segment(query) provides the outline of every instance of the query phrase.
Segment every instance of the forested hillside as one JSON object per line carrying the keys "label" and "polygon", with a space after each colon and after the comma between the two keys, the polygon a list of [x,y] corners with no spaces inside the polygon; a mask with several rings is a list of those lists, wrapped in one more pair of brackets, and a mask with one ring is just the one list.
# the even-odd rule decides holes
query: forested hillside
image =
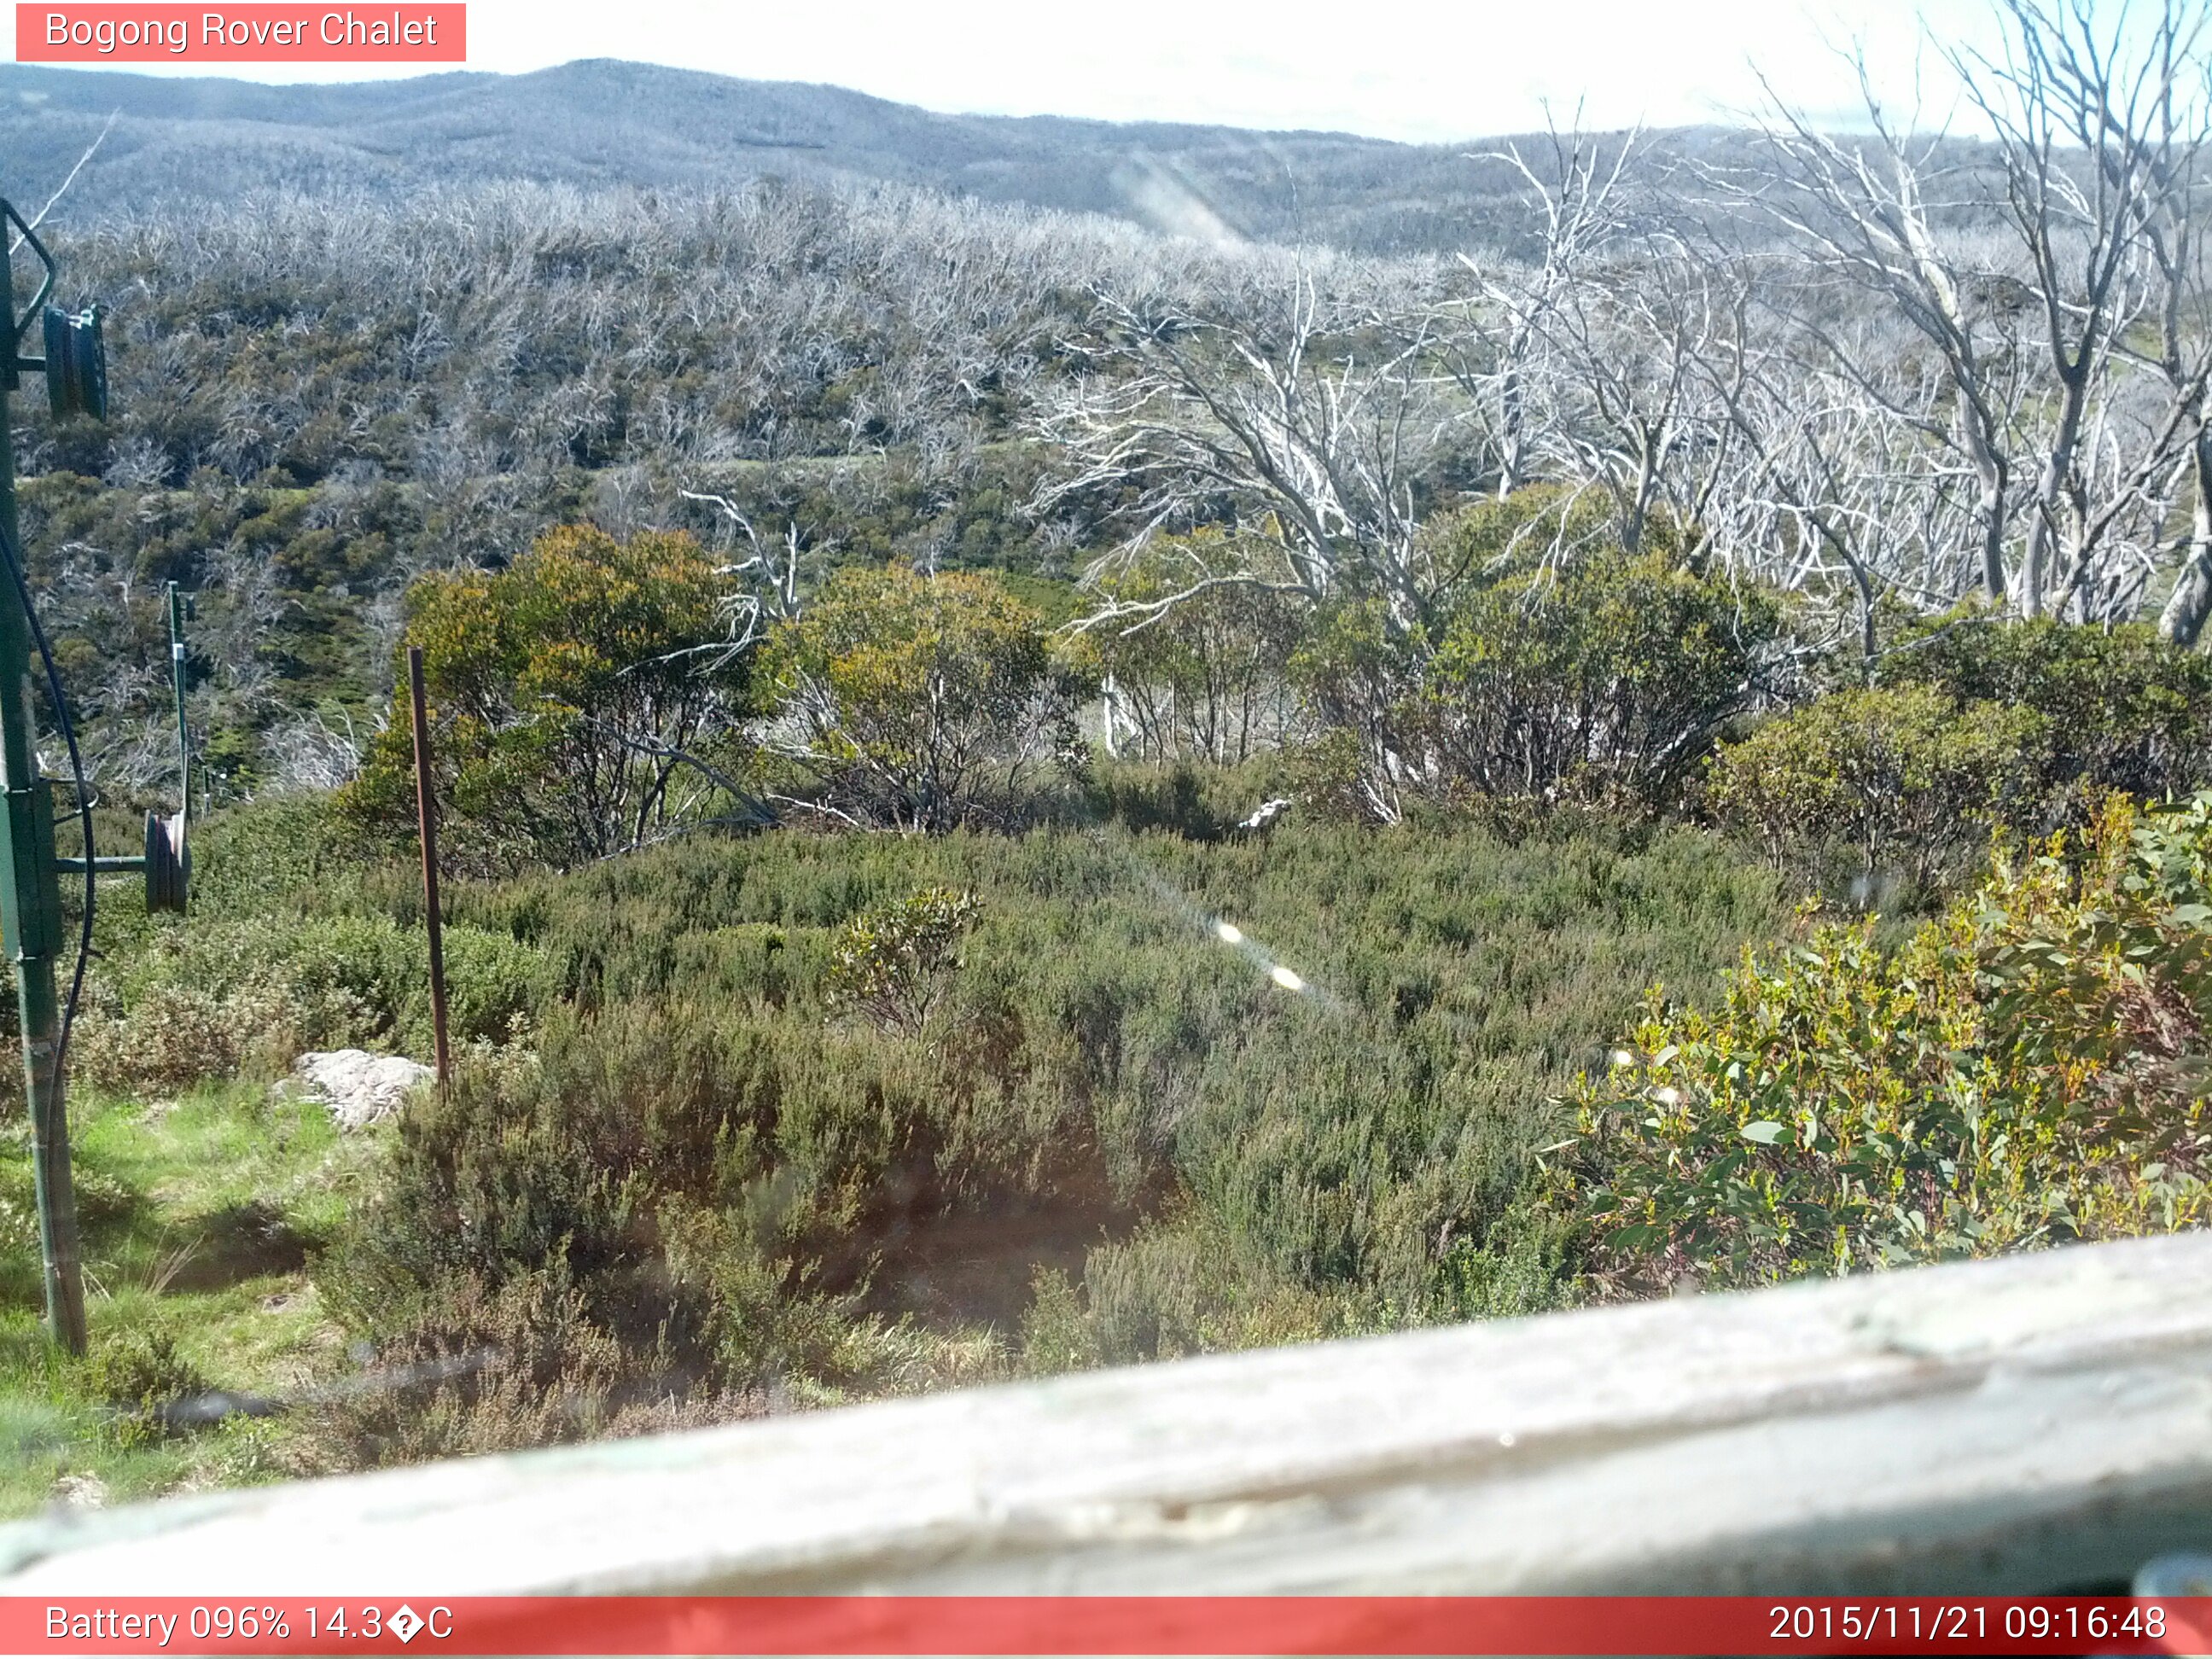
{"label": "forested hillside", "polygon": [[[2204,25],[2179,7],[2118,57],[2080,15],[2021,5],[2023,75],[1964,64],[1994,139],[1974,147],[1886,128],[1838,138],[1782,112],[1759,133],[1540,136],[1479,160],[1348,140],[932,117],[823,88],[762,88],[612,65],[337,90],[150,83],[85,167],[50,227],[70,301],[106,309],[115,416],[105,428],[14,408],[30,568],[104,808],[165,803],[175,787],[163,582],[192,593],[198,884],[189,919],[105,905],[76,1048],[101,1359],[64,1363],[33,1340],[27,1274],[9,1291],[25,1504],[77,1469],[137,1491],[621,1432],[941,1383],[2192,1226],[2205,1215],[2212,860],[2212,301]],[[453,1086],[363,1129],[269,1087],[307,1049],[424,1053],[428,1018],[404,646],[423,651],[461,1066]],[[58,177],[100,131],[88,79],[16,74],[0,91]],[[225,200],[215,135],[245,133],[284,188]]]}
{"label": "forested hillside", "polygon": [[[29,65],[0,65],[0,140],[21,195],[43,201],[114,114],[98,179],[76,211],[101,216],[292,195],[368,195],[396,201],[422,189],[503,181],[682,191],[726,188],[763,176],[817,185],[871,181],[912,185],[985,201],[1114,216],[1156,231],[1233,240],[1310,239],[1374,252],[1455,249],[1525,231],[1510,167],[1469,162],[1470,145],[1416,147],[1339,133],[1261,132],[1221,127],[939,114],[830,86],[746,81],[603,59],[514,77],[461,73],[354,86],[307,88],[81,73]],[[1719,134],[1678,134],[1669,147],[1692,150],[1729,140]]]}
{"label": "forested hillside", "polygon": [[[1468,143],[1417,146],[1341,133],[936,113],[832,86],[744,81],[647,64],[597,59],[517,76],[458,73],[355,85],[283,87],[222,80],[85,73],[38,65],[0,64],[0,152],[10,156],[11,191],[42,203],[102,133],[96,179],[69,204],[76,223],[302,196],[402,202],[422,191],[504,182],[696,193],[769,179],[817,185],[872,182],[908,185],[966,199],[1115,217],[1155,233],[1218,242],[1309,242],[1379,255],[1511,248],[1525,252],[1537,228],[1510,149],[1545,167],[1547,135],[1499,137],[1479,109],[1470,109]],[[1754,161],[1755,145],[1741,131],[1707,127],[1654,134],[1639,175],[1685,162],[1722,166]],[[1944,147],[1958,165],[1989,164],[1988,147],[1963,138]]]}

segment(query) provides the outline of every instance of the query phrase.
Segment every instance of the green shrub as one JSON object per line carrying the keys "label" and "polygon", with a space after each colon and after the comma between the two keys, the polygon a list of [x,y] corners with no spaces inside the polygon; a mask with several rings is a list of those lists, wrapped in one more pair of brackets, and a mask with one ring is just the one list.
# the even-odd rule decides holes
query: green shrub
{"label": "green shrub", "polygon": [[192,868],[191,904],[194,927],[211,919],[231,920],[322,908],[342,878],[356,873],[372,849],[359,828],[339,811],[334,795],[306,793],[274,797],[226,810],[191,826]]}
{"label": "green shrub", "polygon": [[1454,576],[1432,613],[1406,624],[1376,599],[1327,606],[1291,657],[1292,672],[1315,720],[1330,733],[1305,751],[1306,769],[1322,799],[1370,816],[1393,820],[1419,795],[1551,803],[1576,800],[1645,811],[1671,805],[1727,722],[1759,704],[1779,674],[1785,612],[1778,593],[1680,564],[1671,532],[1652,536],[1641,553],[1624,556],[1607,529],[1549,489],[1528,489],[1507,502],[1487,502],[1439,515],[1424,528],[1422,558]]}
{"label": "green shrub", "polygon": [[[645,531],[623,542],[586,526],[550,529],[502,572],[469,570],[423,576],[409,590],[407,642],[422,647],[445,860],[458,869],[497,872],[538,861],[562,866],[635,847],[691,815],[711,816],[717,775],[682,758],[714,750],[748,708],[750,653],[726,647],[727,579],[688,534]],[[412,730],[404,656],[396,655],[392,718],[372,742],[358,777],[338,794],[346,817],[371,834],[411,840],[416,823]]]}
{"label": "green shrub", "polygon": [[391,1381],[375,1388],[340,1390],[310,1407],[307,1436],[321,1463],[343,1469],[521,1449],[541,1445],[697,1426],[759,1414],[765,1407],[759,1396],[723,1393],[665,1363],[641,1364],[616,1336],[591,1319],[583,1297],[557,1266],[495,1284],[462,1275],[417,1288],[410,1318],[376,1331],[376,1364]]}
{"label": "green shrub", "polygon": [[[600,1399],[599,1421],[652,1400],[737,1401],[763,1389],[876,1390],[957,1370],[916,1354],[895,1322],[937,1239],[975,1241],[1009,1218],[1015,1250],[1039,1236],[1102,1243],[1054,1306],[1034,1309],[1030,1364],[1060,1365],[1533,1309],[1558,1300],[1565,1258],[1525,1223],[1526,1176],[1549,1128],[1542,1107],[1656,977],[1689,983],[1782,920],[1776,882],[1698,831],[1532,835],[1516,843],[1461,823],[1375,832],[1293,817],[1267,836],[1206,844],[1119,829],[919,837],[783,836],[672,846],[585,870],[456,890],[455,911],[486,933],[526,938],[562,989],[537,1031],[535,1066],[465,1066],[450,1098],[410,1109],[385,1190],[316,1271],[325,1302],[384,1353],[465,1355],[527,1312],[541,1361],[452,1389],[453,1443],[502,1443],[563,1420],[539,1395]],[[977,900],[921,1036],[836,1013],[839,951],[854,921],[931,891]],[[410,1444],[396,1417],[347,1444]],[[1013,1330],[1021,1311],[997,1305],[955,1316]],[[1267,964],[1292,966],[1310,988],[1285,990]]]}
{"label": "green shrub", "polygon": [[1039,767],[1079,757],[1073,708],[1086,688],[1078,666],[1055,655],[1038,614],[992,574],[924,574],[895,566],[878,569],[850,566],[835,574],[799,620],[782,625],[771,638],[766,666],[786,718],[805,733],[805,762],[817,770],[834,810],[872,823],[941,832],[973,817],[992,788],[1015,785]]}
{"label": "green shrub", "polygon": [[2169,645],[2148,623],[2087,628],[2048,619],[2011,621],[1969,611],[1924,623],[1883,654],[1877,672],[1884,686],[1934,685],[1963,703],[1997,703],[2035,712],[2046,721],[2038,754],[2039,792],[2013,812],[2010,821],[2028,834],[2087,824],[2104,795],[2116,789],[2143,800],[2176,799],[2212,782],[2212,656]]}
{"label": "green shrub", "polygon": [[1893,955],[1875,946],[1869,924],[1820,926],[1800,947],[1746,958],[1718,1011],[1674,1012],[1655,1004],[1613,1068],[1580,1085],[1577,1139],[1556,1150],[1553,1198],[1583,1221],[1593,1276],[1612,1291],[1648,1291],[1681,1277],[1732,1285],[2010,1251],[2054,1242],[2165,1231],[2212,1220],[2205,1080],[2212,1074],[2212,796],[2143,819],[2121,799],[2108,805],[2077,854],[2001,860],[1989,881]]}
{"label": "green shrub", "polygon": [[1304,796],[1327,813],[1354,821],[1395,822],[1402,817],[1407,798],[1426,781],[1410,772],[1404,757],[1418,750],[1429,644],[1425,633],[1395,630],[1386,606],[1377,599],[1346,599],[1320,606],[1291,657],[1290,671],[1315,732],[1291,749],[1288,760]]}
{"label": "green shrub", "polygon": [[[134,959],[102,965],[73,1045],[73,1063],[94,1085],[117,1091],[175,1092],[198,1082],[241,1075],[280,1076],[302,1051],[357,1045],[427,1053],[430,1036],[427,939],[385,916],[337,915],[207,921],[157,931]],[[533,1016],[555,989],[544,954],[513,939],[461,924],[445,933],[451,1028],[456,1041],[505,1041]]]}
{"label": "green shrub", "polygon": [[1481,587],[1456,607],[1439,632],[1422,721],[1455,781],[1483,795],[1558,798],[1571,794],[1664,806],[1701,762],[1724,723],[1757,703],[1783,623],[1776,595],[1679,568],[1657,552],[1631,557],[1593,556],[1559,570],[1523,569]]}
{"label": "green shrub", "polygon": [[[966,1083],[927,1051],[895,1038],[684,1005],[623,1005],[596,1017],[556,1016],[543,1032],[538,1064],[527,1068],[463,1067],[450,1094],[409,1113],[385,1193],[334,1247],[319,1280],[334,1310],[365,1338],[421,1359],[496,1351],[507,1359],[445,1390],[453,1444],[526,1443],[535,1434],[564,1438],[625,1409],[670,1399],[706,1407],[789,1377],[838,1384],[869,1361],[854,1293],[872,1273],[888,1217],[944,1201],[928,1194],[933,1158]],[[378,1439],[374,1423],[348,1431]]]}
{"label": "green shrub", "polygon": [[[1305,622],[1303,605],[1291,596],[1254,584],[1205,585],[1259,562],[1226,532],[1206,527],[1187,535],[1154,537],[1129,562],[1113,570],[1098,586],[1101,596],[1133,614],[1098,626],[1089,634],[1102,670],[1114,678],[1117,715],[1129,724],[1131,748],[1137,756],[1158,760],[1193,757],[1223,766],[1239,764],[1267,749],[1291,723],[1287,666]],[[1179,594],[1189,596],[1148,619],[1142,608]]]}
{"label": "green shrub", "polygon": [[[1101,1246],[1090,1252],[1084,1272],[1085,1331],[1075,1335],[1061,1326],[1062,1358],[1121,1364],[1240,1347],[1273,1346],[1344,1334],[1349,1324],[1347,1301],[1285,1279],[1222,1228],[1200,1218],[1194,1224],[1146,1226],[1127,1241]],[[1051,1359],[1050,1326],[1042,1316],[1029,1333],[1029,1349],[1036,1358]],[[1041,1315],[1053,1311],[1049,1299]]]}
{"label": "green shrub", "polygon": [[975,923],[979,903],[973,894],[942,888],[930,888],[856,916],[845,928],[831,960],[826,994],[833,1007],[855,1009],[885,1030],[920,1032],[942,1000],[949,975],[958,968],[957,945]]}
{"label": "green shrub", "polygon": [[2013,821],[2037,799],[2039,764],[2048,722],[2033,709],[1988,702],[1961,705],[1933,686],[1838,691],[1763,725],[1748,739],[1720,749],[1708,774],[1706,802],[1722,824],[1759,842],[1777,864],[1817,865],[1838,844],[1849,848],[1856,878],[1894,871],[1916,887],[1957,872],[1979,854],[1995,825]]}
{"label": "green shrub", "polygon": [[132,1328],[112,1334],[97,1345],[85,1364],[85,1391],[115,1408],[114,1431],[125,1444],[137,1444],[160,1437],[182,1420],[174,1408],[212,1392],[212,1384],[178,1348],[167,1332]]}
{"label": "green shrub", "polygon": [[1167,830],[1186,840],[1205,842],[1219,841],[1267,800],[1302,792],[1279,755],[1268,754],[1237,767],[1215,767],[1184,761],[1155,764],[1127,761],[1100,761],[1091,768],[1086,804],[1093,818],[1115,823],[1132,831]]}

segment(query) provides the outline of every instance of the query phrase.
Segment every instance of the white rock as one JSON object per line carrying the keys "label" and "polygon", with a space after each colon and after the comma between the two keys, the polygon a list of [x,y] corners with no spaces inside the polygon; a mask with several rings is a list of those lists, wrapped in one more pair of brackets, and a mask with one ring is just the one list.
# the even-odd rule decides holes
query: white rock
{"label": "white rock", "polygon": [[330,1108],[340,1127],[352,1129],[365,1127],[399,1110],[410,1091],[434,1075],[432,1068],[401,1056],[380,1055],[356,1049],[303,1054],[294,1065],[294,1085]]}
{"label": "white rock", "polygon": [[109,1489],[95,1474],[64,1474],[55,1481],[52,1498],[57,1504],[67,1509],[87,1510],[106,1507]]}

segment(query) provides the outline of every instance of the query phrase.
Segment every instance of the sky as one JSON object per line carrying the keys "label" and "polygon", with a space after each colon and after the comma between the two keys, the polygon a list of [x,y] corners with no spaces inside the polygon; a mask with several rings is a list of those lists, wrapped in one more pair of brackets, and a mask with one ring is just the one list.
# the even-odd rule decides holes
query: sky
{"label": "sky", "polygon": [[[470,69],[513,73],[590,57],[618,57],[752,78],[826,82],[933,110],[1338,130],[1413,142],[1443,142],[1540,126],[1547,106],[1565,122],[1581,103],[1589,126],[1668,125],[1728,119],[1759,102],[1756,64],[1792,103],[1825,122],[1851,125],[1856,93],[1838,50],[1863,44],[1887,101],[1914,103],[1922,21],[1951,39],[1986,33],[1987,0],[1113,0],[1089,5],[1018,0],[469,0]],[[223,73],[264,80],[366,78],[393,70],[230,66]],[[1938,118],[1950,106],[1939,76],[1928,69],[1917,100]],[[0,7],[11,38],[13,7]]]}

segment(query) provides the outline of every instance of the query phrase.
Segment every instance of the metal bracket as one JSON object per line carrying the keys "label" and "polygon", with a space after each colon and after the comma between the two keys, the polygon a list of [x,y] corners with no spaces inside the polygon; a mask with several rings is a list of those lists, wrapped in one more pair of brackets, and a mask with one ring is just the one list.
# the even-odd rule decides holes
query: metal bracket
{"label": "metal bracket", "polygon": [[[57,263],[31,227],[10,203],[0,198],[0,296],[4,296],[9,309],[9,326],[7,338],[0,343],[0,390],[13,391],[19,387],[19,370],[44,370],[44,359],[24,359],[17,351],[33,321],[41,316],[46,304],[53,293],[58,274]],[[11,257],[8,249],[7,228],[13,225],[42,264],[43,274],[40,286],[21,318],[14,316]]]}
{"label": "metal bracket", "polygon": [[[38,362],[46,374],[52,415],[57,421],[77,414],[104,422],[107,406],[107,377],[100,309],[95,303],[74,314],[48,305],[43,311],[46,356]],[[21,367],[29,367],[29,360],[19,360]]]}
{"label": "metal bracket", "polygon": [[145,902],[149,912],[168,911],[181,914],[186,910],[191,859],[185,832],[186,815],[182,811],[167,818],[149,811],[145,820],[145,855],[141,863],[145,877]]}
{"label": "metal bracket", "polygon": [[[0,342],[0,391],[17,391],[22,373],[43,373],[46,378],[52,413],[57,419],[80,414],[104,421],[106,410],[106,359],[100,313],[96,305],[72,313],[46,304],[55,289],[58,266],[49,252],[11,204],[0,199],[0,295],[5,295],[10,324],[7,339]],[[13,226],[40,259],[44,270],[38,290],[21,318],[13,313],[12,264],[7,246],[9,227]],[[27,356],[20,349],[34,321],[43,320],[44,356]]]}
{"label": "metal bracket", "polygon": [[[190,780],[189,737],[185,703],[186,651],[183,620],[192,611],[191,599],[170,581],[166,592],[170,626],[172,675],[179,753],[179,811],[166,816],[149,811],[145,816],[144,853],[140,856],[100,856],[91,861],[93,875],[143,874],[147,911],[183,913],[188,908],[191,864],[188,835]],[[38,798],[46,802],[46,853],[62,873],[82,876],[88,868],[83,858],[54,858],[51,799],[41,780]],[[0,858],[17,840],[11,817],[0,814]],[[0,917],[9,927],[3,940],[9,953],[16,950],[12,919]],[[15,797],[3,797],[12,809]],[[58,950],[58,920],[54,947]]]}
{"label": "metal bracket", "polygon": [[10,962],[56,956],[61,946],[62,927],[58,908],[52,908],[40,898],[48,885],[39,878],[55,859],[53,814],[51,788],[46,778],[34,778],[28,787],[8,791],[0,797],[0,840],[5,842],[4,855],[13,866],[14,880],[0,895],[14,895],[15,903],[0,904],[0,950]]}

